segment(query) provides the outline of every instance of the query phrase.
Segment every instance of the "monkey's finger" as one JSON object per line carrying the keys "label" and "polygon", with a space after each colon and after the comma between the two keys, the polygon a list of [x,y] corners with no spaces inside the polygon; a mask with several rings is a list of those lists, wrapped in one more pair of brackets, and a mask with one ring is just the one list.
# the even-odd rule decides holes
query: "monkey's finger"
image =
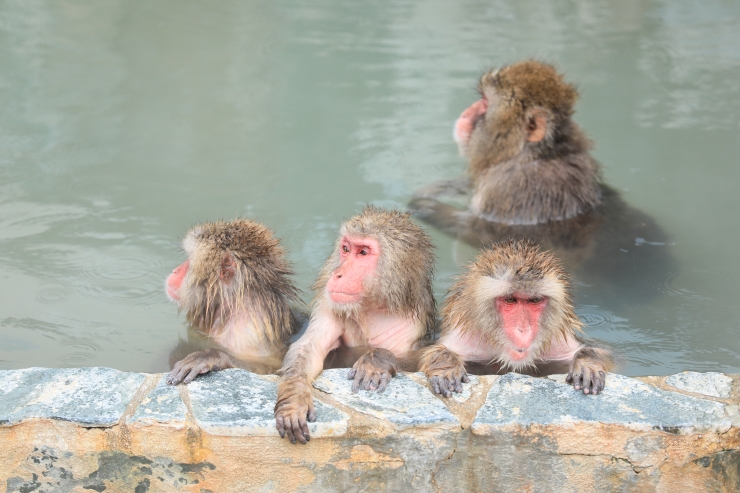
{"label": "monkey's finger", "polygon": [[591,393],[592,387],[592,373],[589,367],[585,367],[582,372],[583,390],[583,394],[587,394]]}
{"label": "monkey's finger", "polygon": [[374,372],[372,375],[371,379],[370,390],[375,390],[379,388],[382,377],[382,376],[379,372]]}
{"label": "monkey's finger", "polygon": [[296,441],[302,444],[306,444],[307,440],[303,433],[299,418],[295,416],[291,419],[292,427],[292,432],[294,437]]}
{"label": "monkey's finger", "polygon": [[461,393],[462,391],[462,377],[459,379],[455,379],[451,387],[455,389],[453,390],[458,393]]}
{"label": "monkey's finger", "polygon": [[294,435],[290,416],[285,416],[284,419],[284,429],[287,436],[291,443],[293,444],[297,443]]}
{"label": "monkey's finger", "polygon": [[606,376],[604,371],[600,371],[598,372],[599,376],[599,392],[603,391],[603,390],[605,386]]}
{"label": "monkey's finger", "polygon": [[347,376],[348,379],[354,379],[355,376],[357,372],[356,368],[351,368],[348,373]]}
{"label": "monkey's finger", "polygon": [[464,372],[461,378],[461,381],[464,383],[469,383],[470,380],[468,374],[465,372]]}
{"label": "monkey's finger", "polygon": [[575,390],[580,390],[581,388],[581,383],[582,375],[579,373],[574,373],[572,377],[572,382]]}
{"label": "monkey's finger", "polygon": [[433,376],[429,378],[429,382],[431,386],[434,393],[438,394],[442,393],[439,387],[439,377],[437,376]]}
{"label": "monkey's finger", "polygon": [[447,379],[443,377],[442,376],[439,380],[439,387],[441,392],[440,393],[446,397],[450,397],[451,393],[448,387]]}
{"label": "monkey's finger", "polygon": [[276,427],[279,434],[281,438],[284,438],[285,436],[284,418],[281,416],[276,416]]}
{"label": "monkey's finger", "polygon": [[566,383],[573,384],[574,380],[573,379],[573,370],[571,369],[566,376]]}
{"label": "monkey's finger", "polygon": [[384,392],[388,383],[390,379],[390,375],[387,373],[383,373],[380,378],[380,380],[377,392],[380,393]]}
{"label": "monkey's finger", "polygon": [[351,389],[353,393],[357,393],[363,380],[364,375],[364,371],[360,370],[362,371],[358,371],[354,378],[354,380],[352,385],[352,389]]}
{"label": "monkey's finger", "polygon": [[201,369],[199,366],[195,366],[190,369],[190,371],[185,378],[184,377],[183,383],[187,384],[191,382],[195,379],[195,377],[201,373]]}
{"label": "monkey's finger", "polygon": [[310,434],[308,428],[307,423],[305,418],[301,417],[299,420],[300,429],[300,433],[301,433],[306,442],[311,440],[310,439]]}
{"label": "monkey's finger", "polygon": [[309,403],[309,407],[308,414],[307,418],[309,422],[314,422],[316,419],[316,414],[315,407],[312,401]]}

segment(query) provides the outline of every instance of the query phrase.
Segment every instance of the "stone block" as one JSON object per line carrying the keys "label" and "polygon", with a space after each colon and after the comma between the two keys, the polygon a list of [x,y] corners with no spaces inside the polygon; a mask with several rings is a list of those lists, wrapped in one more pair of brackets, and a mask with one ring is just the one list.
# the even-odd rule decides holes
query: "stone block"
{"label": "stone block", "polygon": [[356,394],[351,391],[352,380],[346,379],[348,369],[333,369],[323,371],[314,382],[314,387],[324,392],[331,394],[334,399],[358,412],[386,420],[401,428],[416,426],[441,426],[457,428],[461,425],[455,416],[451,414],[447,407],[424,386],[416,382],[407,375],[399,374],[391,380],[383,393],[372,391],[359,390]]}
{"label": "stone block", "polygon": [[[277,384],[273,381],[269,381],[247,371],[238,369],[230,369],[203,375],[188,385],[188,389],[193,415],[197,423],[203,430],[215,435],[240,436],[279,436],[275,427],[274,408],[277,397]],[[316,422],[307,424],[312,438],[340,436],[346,433],[348,417],[345,413],[329,405],[315,400],[317,418]]]}
{"label": "stone block", "polygon": [[61,419],[89,427],[107,427],[117,424],[135,393],[147,378],[144,374],[124,372],[107,368],[88,368],[57,369],[35,368],[0,372],[0,424],[7,425],[34,418]]}
{"label": "stone block", "polygon": [[700,373],[694,372],[683,372],[666,378],[665,383],[680,390],[691,392],[724,399],[729,398],[732,388],[732,378],[723,374],[715,372]]}
{"label": "stone block", "polygon": [[536,378],[513,373],[509,373],[499,378],[491,387],[486,401],[479,411],[472,425],[473,434],[486,434],[495,428],[510,425],[542,425],[587,422],[609,424],[621,424],[632,428],[645,430],[656,429],[679,433],[697,431],[725,431],[731,427],[731,420],[726,416],[724,404],[661,390],[634,379],[615,374],[608,374],[604,392],[598,395],[585,395],[564,382],[564,375],[557,378]]}
{"label": "stone block", "polygon": [[187,408],[185,404],[182,400],[179,387],[167,385],[164,377],[162,377],[155,388],[150,391],[144,398],[137,408],[134,414],[127,422],[134,423],[148,424],[159,423],[165,423],[178,426],[183,425],[186,420],[187,412]]}

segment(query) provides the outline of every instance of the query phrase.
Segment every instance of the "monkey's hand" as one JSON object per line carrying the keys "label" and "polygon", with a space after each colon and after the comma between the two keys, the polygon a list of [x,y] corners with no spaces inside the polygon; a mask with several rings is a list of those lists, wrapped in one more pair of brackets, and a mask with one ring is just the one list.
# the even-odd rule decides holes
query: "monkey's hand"
{"label": "monkey's hand", "polygon": [[310,436],[307,423],[315,421],[316,415],[310,385],[303,377],[289,377],[281,379],[278,385],[277,400],[274,410],[277,429],[282,439],[286,434],[293,445],[297,441],[303,444],[310,440]]}
{"label": "monkey's hand", "polygon": [[425,351],[420,360],[420,368],[426,375],[434,393],[450,397],[454,391],[458,393],[462,392],[462,383],[469,383],[469,378],[464,366],[463,360],[456,354],[441,344],[436,344]]}
{"label": "monkey's hand", "polygon": [[229,368],[235,367],[234,363],[230,355],[223,351],[218,349],[207,349],[192,353],[176,363],[173,369],[166,377],[166,383],[170,385],[176,385],[182,382],[187,384],[193,381],[197,375]]}
{"label": "monkey's hand", "polygon": [[574,386],[575,390],[582,390],[584,394],[597,394],[604,390],[606,373],[611,365],[611,357],[608,350],[590,347],[580,349],[576,352],[570,366],[566,381]]}
{"label": "monkey's hand", "polygon": [[377,389],[378,394],[383,392],[391,378],[396,375],[398,368],[398,362],[394,354],[390,350],[379,348],[372,348],[360,358],[349,371],[347,377],[354,380],[352,386],[352,392],[357,393],[360,388],[368,391]]}

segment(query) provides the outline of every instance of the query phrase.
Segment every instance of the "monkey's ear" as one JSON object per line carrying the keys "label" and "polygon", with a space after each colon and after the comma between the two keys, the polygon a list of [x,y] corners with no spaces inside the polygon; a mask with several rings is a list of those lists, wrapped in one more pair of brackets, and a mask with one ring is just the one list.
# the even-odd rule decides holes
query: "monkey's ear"
{"label": "monkey's ear", "polygon": [[535,109],[527,112],[525,123],[525,130],[528,142],[540,142],[545,136],[547,132],[547,125],[550,119],[550,113],[543,109]]}
{"label": "monkey's ear", "polygon": [[223,256],[221,261],[221,265],[219,273],[220,278],[224,283],[228,284],[232,280],[235,275],[236,265],[236,260],[230,252],[226,252]]}

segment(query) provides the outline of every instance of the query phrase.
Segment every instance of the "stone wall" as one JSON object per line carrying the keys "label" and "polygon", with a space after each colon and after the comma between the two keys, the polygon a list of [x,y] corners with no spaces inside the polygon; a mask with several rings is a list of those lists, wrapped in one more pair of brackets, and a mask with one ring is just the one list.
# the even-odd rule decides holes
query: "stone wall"
{"label": "stone wall", "polygon": [[303,447],[277,437],[272,411],[276,395],[276,378],[234,369],[200,377],[188,386],[168,387],[161,375],[127,373],[105,368],[61,369],[30,369],[0,372],[0,483],[9,492],[144,492],[349,491],[456,492],[461,491],[598,492],[740,492],[740,382],[737,375],[684,373],[667,377],[630,378],[609,373],[604,394],[590,397],[574,391],[561,376],[534,378],[517,374],[473,377],[462,394],[446,400],[433,396],[421,374],[400,374],[382,395],[363,391],[352,395],[345,370],[325,370],[314,384],[318,418],[310,427],[313,439]]}

